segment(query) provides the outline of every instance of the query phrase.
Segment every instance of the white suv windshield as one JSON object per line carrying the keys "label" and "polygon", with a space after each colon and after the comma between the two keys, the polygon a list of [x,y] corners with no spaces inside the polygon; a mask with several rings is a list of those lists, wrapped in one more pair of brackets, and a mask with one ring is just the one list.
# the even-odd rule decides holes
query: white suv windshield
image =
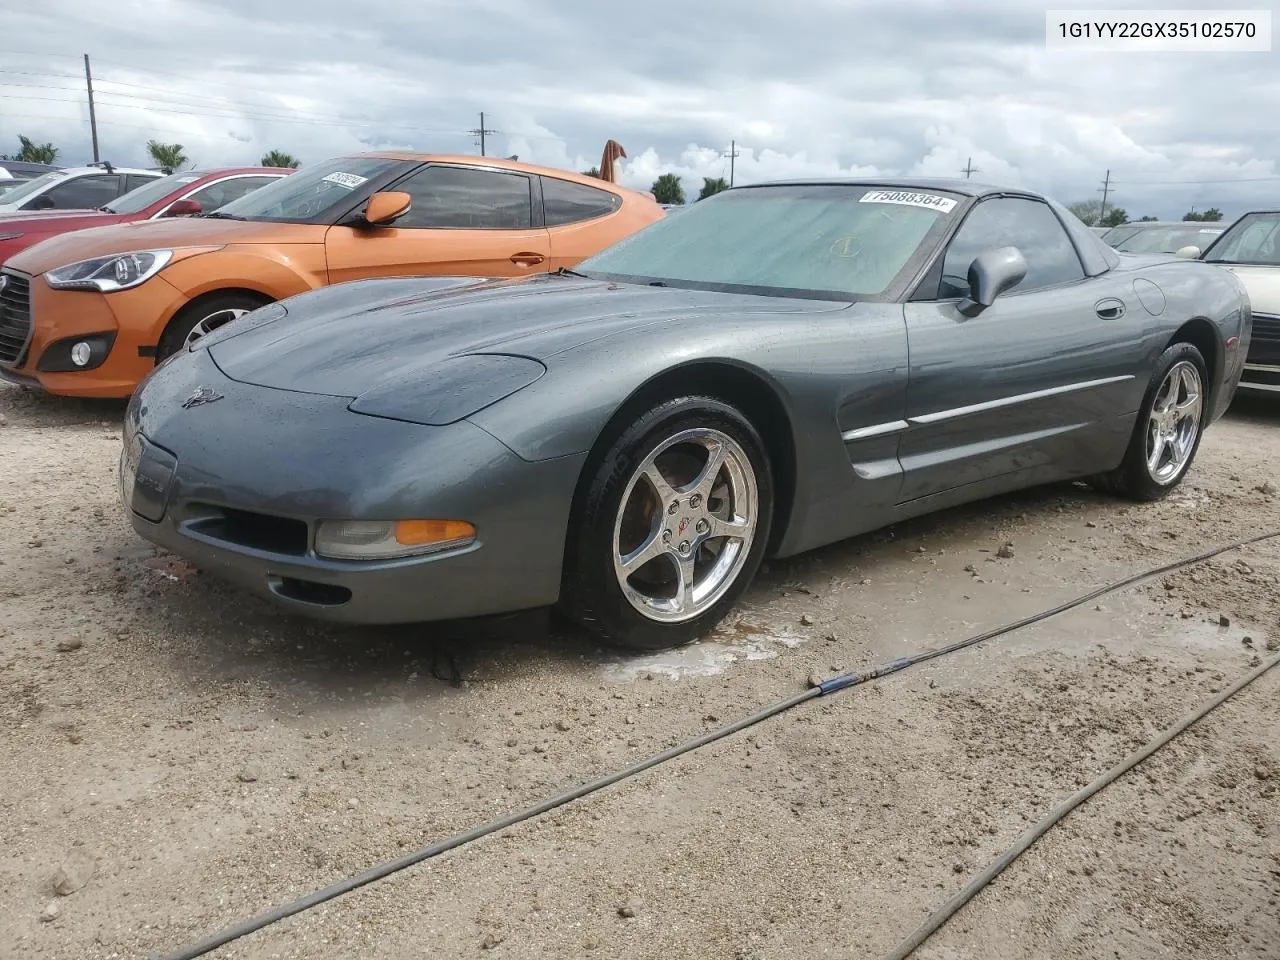
{"label": "white suv windshield", "polygon": [[60,171],[45,174],[28,181],[23,185],[3,194],[3,204],[19,204],[42,191],[49,186],[67,178],[68,174]]}

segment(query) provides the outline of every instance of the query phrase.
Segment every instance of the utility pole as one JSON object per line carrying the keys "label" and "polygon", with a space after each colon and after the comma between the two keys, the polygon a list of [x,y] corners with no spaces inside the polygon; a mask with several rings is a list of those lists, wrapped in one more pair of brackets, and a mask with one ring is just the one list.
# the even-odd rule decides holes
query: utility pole
{"label": "utility pole", "polygon": [[1103,184],[1101,206],[1099,216],[1099,225],[1104,225],[1106,213],[1107,198],[1109,193],[1109,189],[1112,184],[1110,180],[1110,172],[1108,168]]}
{"label": "utility pole", "polygon": [[501,131],[486,128],[483,111],[480,114],[480,127],[466,132],[479,138],[479,142],[480,152],[482,156],[486,156],[486,135],[497,133]]}
{"label": "utility pole", "polygon": [[722,153],[722,156],[730,158],[730,187],[734,186],[735,166],[736,158],[740,155],[736,148],[736,141],[731,141],[731,150],[727,153]]}
{"label": "utility pole", "polygon": [[89,57],[87,52],[84,56],[84,63],[88,97],[89,116],[91,129],[93,160],[96,164],[99,160],[99,151],[92,81]]}
{"label": "utility pole", "polygon": [[980,169],[972,167],[972,158],[969,156],[966,167],[961,171],[965,173],[966,179],[970,178],[972,173],[981,172]]}

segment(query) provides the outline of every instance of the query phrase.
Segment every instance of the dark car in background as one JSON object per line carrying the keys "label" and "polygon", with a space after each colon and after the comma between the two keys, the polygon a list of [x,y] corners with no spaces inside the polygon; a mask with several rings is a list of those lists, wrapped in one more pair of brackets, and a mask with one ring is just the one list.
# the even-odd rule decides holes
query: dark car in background
{"label": "dark car in background", "polygon": [[162,178],[165,174],[157,170],[116,167],[106,162],[80,167],[55,169],[27,180],[0,196],[0,214],[32,210],[59,209],[94,209],[148,182]]}
{"label": "dark car in background", "polygon": [[0,265],[20,251],[50,237],[77,230],[120,223],[208,213],[292,172],[288,169],[276,168],[244,167],[204,171],[191,171],[154,179],[96,209],[25,211],[0,216]]}

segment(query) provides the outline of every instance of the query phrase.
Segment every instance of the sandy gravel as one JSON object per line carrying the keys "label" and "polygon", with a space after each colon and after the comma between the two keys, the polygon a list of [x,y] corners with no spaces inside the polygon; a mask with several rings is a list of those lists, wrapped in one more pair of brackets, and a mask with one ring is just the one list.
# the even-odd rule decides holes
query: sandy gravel
{"label": "sandy gravel", "polygon": [[[363,868],[600,774],[804,687],[807,677],[874,665],[1049,606],[1113,578],[1280,524],[1280,403],[1242,402],[1209,432],[1188,483],[1158,506],[1129,505],[1065,484],[917,520],[770,567],[715,640],[657,657],[624,658],[527,619],[483,628],[342,629],[290,619],[158,553],[131,535],[117,502],[120,404],[61,402],[0,385],[0,958],[140,958],[187,942]],[[1280,641],[1280,539],[1138,587],[1008,637],[793,711],[610,790],[396,876],[217,951],[215,958],[579,957],[753,960],[880,957],[1050,806],[1246,671]],[[915,955],[921,960],[1280,957],[1280,673],[1276,670],[1064,822]]]}

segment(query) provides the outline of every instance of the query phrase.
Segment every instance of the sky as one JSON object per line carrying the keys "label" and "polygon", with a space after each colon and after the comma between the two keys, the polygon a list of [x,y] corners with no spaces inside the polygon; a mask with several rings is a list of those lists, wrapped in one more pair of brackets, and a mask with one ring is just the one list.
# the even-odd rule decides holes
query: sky
{"label": "sky", "polygon": [[[680,175],[692,200],[704,177],[730,176],[730,143],[736,143],[735,182],[846,175],[958,176],[971,161],[975,180],[1038,189],[1065,203],[1100,198],[1104,176],[1114,181],[1107,197],[1134,217],[1180,218],[1185,211],[1215,206],[1231,216],[1280,201],[1280,53],[1091,52],[1046,49],[1045,10],[1069,5],[1031,0],[706,0],[699,4],[651,0],[647,6],[573,0],[309,0],[306,5],[226,0],[45,0],[8,7],[0,27],[0,153],[17,149],[18,134],[57,144],[67,165],[92,159],[82,55],[92,58],[101,157],[120,165],[147,165],[145,141],[178,142],[199,167],[252,163],[274,147],[311,162],[355,151],[399,148],[456,153],[479,152],[472,135],[484,110],[488,153],[581,171],[598,163],[606,139],[617,139],[628,152],[619,180],[645,190],[661,172]],[[1094,7],[1181,10],[1213,8],[1219,0],[1093,3]]]}

